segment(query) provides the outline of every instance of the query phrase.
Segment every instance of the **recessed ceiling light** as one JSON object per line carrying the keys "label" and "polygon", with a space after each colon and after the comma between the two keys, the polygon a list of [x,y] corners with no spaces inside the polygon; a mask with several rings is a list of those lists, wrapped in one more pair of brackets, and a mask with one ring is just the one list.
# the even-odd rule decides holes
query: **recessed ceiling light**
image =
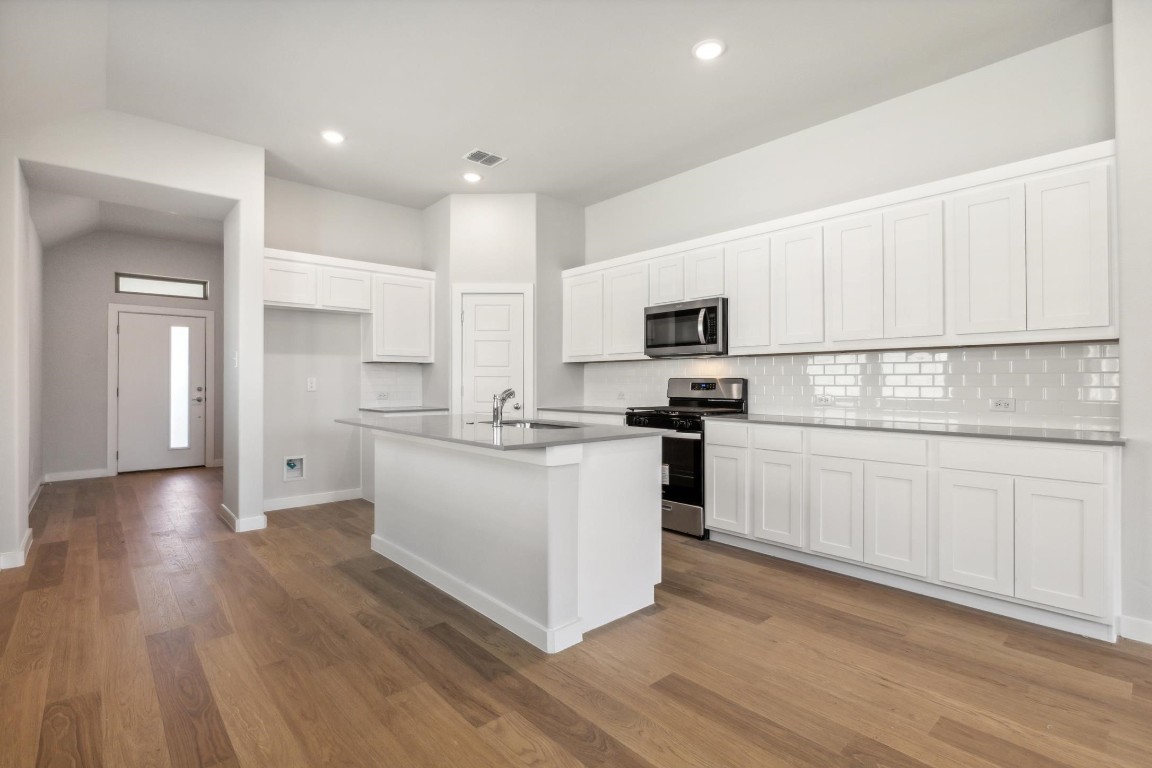
{"label": "recessed ceiling light", "polygon": [[340,144],[345,141],[345,136],[340,132],[333,130],[323,130],[320,136],[327,142],[334,145]]}
{"label": "recessed ceiling light", "polygon": [[480,182],[483,178],[481,175],[473,172],[468,172],[463,174],[463,179],[470,183],[476,183]]}
{"label": "recessed ceiling light", "polygon": [[693,53],[695,57],[701,60],[712,60],[717,58],[725,52],[726,47],[722,40],[714,39],[708,39],[697,43],[693,48]]}

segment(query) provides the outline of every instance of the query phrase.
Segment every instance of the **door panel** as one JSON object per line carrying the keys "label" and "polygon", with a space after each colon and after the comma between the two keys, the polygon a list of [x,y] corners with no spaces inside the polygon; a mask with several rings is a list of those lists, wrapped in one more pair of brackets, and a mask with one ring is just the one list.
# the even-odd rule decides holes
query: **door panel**
{"label": "door panel", "polygon": [[706,467],[705,478],[705,527],[746,535],[749,531],[747,509],[748,494],[747,473],[748,449],[714,445],[707,445],[705,463]]}
{"label": "door panel", "polygon": [[372,288],[371,274],[366,272],[328,267],[321,267],[320,272],[320,305],[325,308],[370,312]]}
{"label": "door panel", "polygon": [[771,282],[771,308],[774,341],[779,344],[811,343],[824,341],[824,309],[822,232],[820,226],[774,235],[771,240],[772,265]]}
{"label": "door panel", "polygon": [[752,455],[752,495],[753,535],[761,539],[797,547],[803,545],[803,455],[767,450],[753,450]]}
{"label": "door panel", "polygon": [[603,273],[564,279],[564,359],[602,356],[604,349],[604,281]]}
{"label": "door panel", "polygon": [[870,462],[865,465],[865,523],[864,532],[865,540],[864,561],[871,564],[920,576],[927,576],[927,472],[925,468]]}
{"label": "door panel", "polygon": [[724,295],[724,246],[716,246],[686,253],[684,257],[684,282],[683,291],[685,301],[714,296]]}
{"label": "door panel", "polygon": [[1027,325],[1027,302],[1025,244],[1025,200],[1023,183],[1011,183],[956,196],[952,201],[953,213],[952,258],[956,332],[961,334],[1018,331],[1025,330]]}
{"label": "door panel", "polygon": [[432,355],[433,303],[433,282],[426,280],[386,275],[375,275],[373,279],[374,291],[374,310],[372,318],[374,325],[374,353],[377,358],[405,358],[430,360]]}
{"label": "door panel", "polygon": [[684,300],[684,258],[682,253],[659,259],[650,264],[650,304],[657,304],[675,302]]}
{"label": "door panel", "polygon": [[834,222],[824,227],[825,304],[828,322],[828,341],[862,340],[880,338],[884,336],[884,266],[882,217],[877,214]]}
{"label": "door panel", "polygon": [[1004,475],[948,470],[939,470],[939,578],[943,581],[1011,596],[1014,591],[1014,547],[1013,478]]}
{"label": "door panel", "polygon": [[507,404],[505,416],[509,418],[523,418],[523,411],[517,412],[515,406],[521,404],[526,396],[524,389],[524,300],[521,294],[464,294],[462,301],[463,310],[462,357],[462,411],[466,413],[491,414],[492,396],[508,388],[514,389],[518,395]]}
{"label": "door panel", "polygon": [[266,258],[264,264],[264,301],[311,307],[317,305],[317,267],[312,265]]}
{"label": "door panel", "polygon": [[645,264],[621,267],[607,271],[604,276],[604,297],[605,315],[604,354],[642,354],[644,350],[644,332],[645,328],[644,311],[648,297],[648,269]]}
{"label": "door panel", "polygon": [[205,465],[206,390],[206,359],[205,318],[198,317],[120,312],[118,326],[117,471],[122,472]]}
{"label": "door panel", "polygon": [[809,546],[813,551],[859,561],[863,561],[863,525],[864,519],[863,461],[817,456],[809,458]]}
{"label": "door panel", "polygon": [[725,252],[729,305],[729,348],[767,346],[771,344],[769,307],[771,263],[769,238],[763,237],[746,240],[727,246]]}
{"label": "door panel", "polygon": [[884,303],[885,313],[884,334],[887,339],[943,335],[944,331],[944,268],[942,203],[939,199],[900,207],[884,214]]}

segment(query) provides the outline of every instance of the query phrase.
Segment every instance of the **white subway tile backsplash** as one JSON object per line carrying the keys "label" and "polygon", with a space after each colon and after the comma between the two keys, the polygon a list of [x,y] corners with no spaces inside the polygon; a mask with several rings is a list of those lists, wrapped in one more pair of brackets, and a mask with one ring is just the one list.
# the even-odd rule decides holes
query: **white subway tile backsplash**
{"label": "white subway tile backsplash", "polygon": [[[749,409],[754,413],[928,421],[954,423],[1116,430],[1120,427],[1119,345],[1076,343],[803,355],[787,355],[597,363],[585,364],[585,405],[649,405],[665,401],[667,378],[691,376],[727,376],[749,378]],[[1015,397],[1018,410],[1010,413],[990,413],[988,400],[999,397]],[[835,398],[832,406],[815,406],[816,395],[829,395]],[[619,391],[626,395],[623,403],[616,398]]]}
{"label": "white subway tile backsplash", "polygon": [[386,407],[397,406],[413,406],[422,404],[423,374],[421,365],[410,363],[363,363],[361,367],[361,405]]}

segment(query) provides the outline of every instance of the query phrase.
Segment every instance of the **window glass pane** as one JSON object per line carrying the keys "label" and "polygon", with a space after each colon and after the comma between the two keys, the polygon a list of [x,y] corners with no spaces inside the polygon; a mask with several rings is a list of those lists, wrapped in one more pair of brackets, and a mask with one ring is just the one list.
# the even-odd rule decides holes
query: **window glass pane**
{"label": "window glass pane", "polygon": [[189,281],[122,274],[116,274],[116,291],[122,293],[132,293],[154,295],[161,295],[184,298],[207,299],[207,281]]}
{"label": "window glass pane", "polygon": [[170,391],[170,449],[185,449],[189,447],[189,414],[190,408],[189,375],[189,327],[175,326],[171,328]]}

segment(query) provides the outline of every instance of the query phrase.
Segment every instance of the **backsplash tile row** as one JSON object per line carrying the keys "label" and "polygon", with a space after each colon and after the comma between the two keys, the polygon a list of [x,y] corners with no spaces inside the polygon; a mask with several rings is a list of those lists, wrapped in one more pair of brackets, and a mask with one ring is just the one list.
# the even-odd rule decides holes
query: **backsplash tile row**
{"label": "backsplash tile row", "polygon": [[[671,377],[701,376],[738,377],[749,379],[749,409],[752,413],[939,422],[988,425],[1111,430],[1120,429],[1119,344],[1071,343],[1021,346],[930,349],[825,354],[756,356],[594,363],[585,365],[585,404],[609,406],[653,405],[666,401],[666,380]],[[992,398],[1016,398],[1016,412],[991,412],[988,405]],[[831,405],[816,405],[817,396],[831,396]]]}
{"label": "backsplash tile row", "polygon": [[421,364],[411,363],[362,363],[361,368],[361,407],[379,407],[422,405],[423,370]]}

